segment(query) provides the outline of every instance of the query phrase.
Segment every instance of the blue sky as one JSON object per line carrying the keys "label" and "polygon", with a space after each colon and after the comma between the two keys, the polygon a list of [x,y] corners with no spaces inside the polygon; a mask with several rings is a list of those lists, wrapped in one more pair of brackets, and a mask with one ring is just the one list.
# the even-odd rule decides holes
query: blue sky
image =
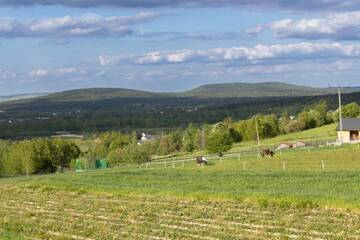
{"label": "blue sky", "polygon": [[289,0],[227,0],[223,1],[207,0],[156,0],[95,0],[91,1],[83,0],[0,0],[0,95],[4,95],[31,92],[51,92],[77,88],[102,87],[113,87],[132,88],[155,91],[183,91],[203,84],[225,82],[253,82],[276,81],[315,86],[355,85],[359,86],[360,60],[360,1],[318,0],[295,3]]}

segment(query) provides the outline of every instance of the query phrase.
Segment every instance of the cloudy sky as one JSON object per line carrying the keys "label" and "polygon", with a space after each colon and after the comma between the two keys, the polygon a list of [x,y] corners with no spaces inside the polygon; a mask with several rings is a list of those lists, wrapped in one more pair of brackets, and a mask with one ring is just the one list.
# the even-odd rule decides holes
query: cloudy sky
{"label": "cloudy sky", "polygon": [[0,0],[0,95],[35,92],[51,92],[77,88],[100,87],[113,87],[132,88],[156,91],[178,91],[185,90],[207,83],[232,82],[253,82],[276,81],[315,86],[336,86],[340,83],[347,86],[360,86],[360,0],[321,0],[303,1],[281,0],[104,0]]}

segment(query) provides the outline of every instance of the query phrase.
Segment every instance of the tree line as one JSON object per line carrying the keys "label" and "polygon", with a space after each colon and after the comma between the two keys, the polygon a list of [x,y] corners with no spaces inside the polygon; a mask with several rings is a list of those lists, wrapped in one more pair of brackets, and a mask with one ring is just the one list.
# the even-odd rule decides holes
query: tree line
{"label": "tree line", "polygon": [[[279,135],[297,132],[322,126],[339,121],[339,110],[329,110],[328,105],[324,100],[316,104],[306,107],[297,115],[291,116],[287,111],[278,116],[274,114],[266,115],[259,114],[245,120],[236,121],[230,118],[226,118],[217,124],[205,124],[201,125],[189,124],[185,129],[171,131],[167,133],[158,135],[154,140],[139,143],[140,135],[135,132],[128,134],[117,131],[104,132],[94,137],[76,143],[59,139],[37,139],[12,143],[5,141],[0,141],[0,173],[11,175],[25,175],[48,172],[61,171],[68,168],[74,168],[77,159],[82,160],[86,168],[93,168],[100,159],[107,159],[110,168],[127,164],[140,164],[149,161],[154,155],[162,156],[171,155],[181,152],[191,153],[201,150],[208,153],[222,155],[231,149],[233,143],[256,140],[258,136],[262,139],[274,137]],[[343,117],[360,117],[360,106],[356,103],[351,103],[342,107]]]}

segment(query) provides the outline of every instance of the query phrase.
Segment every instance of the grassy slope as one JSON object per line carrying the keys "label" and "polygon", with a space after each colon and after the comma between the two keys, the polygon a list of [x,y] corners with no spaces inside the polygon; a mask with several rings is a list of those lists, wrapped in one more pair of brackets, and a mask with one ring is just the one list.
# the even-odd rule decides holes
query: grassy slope
{"label": "grassy slope", "polygon": [[[153,238],[174,239],[235,239],[244,238],[267,239],[287,239],[291,238],[312,239],[324,237],[328,239],[357,239],[360,222],[360,163],[359,159],[360,149],[358,145],[345,145],[339,148],[327,147],[313,148],[310,153],[307,149],[294,149],[282,152],[273,159],[258,159],[256,154],[242,154],[240,159],[236,156],[226,158],[221,161],[212,159],[210,165],[202,168],[192,162],[169,164],[165,165],[133,166],[106,170],[4,179],[0,179],[0,232],[0,239],[20,239],[30,237],[60,239],[82,238],[103,239],[149,239]],[[295,138],[319,138],[332,129],[333,125],[291,135]],[[290,136],[283,136],[268,141],[273,142],[285,139]]]}
{"label": "grassy slope", "polygon": [[[282,143],[288,142],[291,143],[295,143],[298,141],[302,141],[311,143],[312,142],[318,142],[325,143],[326,141],[333,142],[336,140],[337,133],[336,132],[336,124],[330,124],[321,127],[300,132],[284,135],[276,136],[278,137],[262,140],[261,141],[261,145],[264,146],[275,147]],[[235,144],[230,152],[234,152],[244,150],[248,148],[255,147],[257,142],[253,141],[250,141],[248,142],[244,142],[239,144]]]}

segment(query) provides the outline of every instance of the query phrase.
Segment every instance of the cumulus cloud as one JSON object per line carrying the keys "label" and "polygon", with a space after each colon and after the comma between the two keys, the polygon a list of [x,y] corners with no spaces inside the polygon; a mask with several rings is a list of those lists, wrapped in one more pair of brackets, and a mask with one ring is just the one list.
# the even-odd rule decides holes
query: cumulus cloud
{"label": "cumulus cloud", "polygon": [[31,70],[28,74],[29,76],[35,78],[54,77],[73,76],[80,76],[88,74],[88,71],[79,68],[73,67],[69,67],[65,68],[47,69],[35,69]]}
{"label": "cumulus cloud", "polygon": [[262,25],[258,25],[255,27],[246,29],[245,32],[247,35],[252,36],[256,36],[265,31],[265,27],[261,26]]}
{"label": "cumulus cloud", "polygon": [[61,5],[71,7],[85,8],[94,7],[115,7],[138,8],[176,7],[256,7],[277,8],[297,10],[333,10],[360,9],[360,0],[317,0],[305,1],[283,0],[203,0],[155,0],[90,0],[32,0],[0,0],[0,6],[23,6],[46,5]]}
{"label": "cumulus cloud", "polygon": [[34,69],[30,71],[29,74],[30,77],[45,77],[49,75],[49,71],[45,69]]}
{"label": "cumulus cloud", "polygon": [[138,34],[135,36],[139,38],[150,39],[173,40],[190,40],[211,41],[228,40],[232,40],[244,37],[244,33],[238,32],[233,31],[233,32],[210,33],[202,32],[154,32]]}
{"label": "cumulus cloud", "polygon": [[[324,18],[300,19],[301,20],[290,19],[286,19],[274,22],[268,25],[255,28],[253,30],[256,34],[262,31],[256,31],[257,28],[260,30],[269,29],[274,33],[277,38],[294,38],[310,40],[322,39],[343,40],[360,40],[360,12],[348,12],[344,13],[330,14]],[[251,29],[247,30],[251,32]]]}
{"label": "cumulus cloud", "polygon": [[158,17],[158,14],[151,12],[141,12],[134,16],[120,16],[104,17],[92,14],[88,14],[81,17],[76,17],[66,16],[57,18],[35,19],[18,20],[10,18],[4,18],[0,19],[0,37],[11,38],[25,37],[32,38],[59,38],[92,37],[122,37],[133,34],[133,30],[128,27],[131,25],[146,22]]}
{"label": "cumulus cloud", "polygon": [[100,65],[115,65],[124,62],[126,62],[137,65],[166,64],[176,64],[193,62],[204,63],[232,63],[253,64],[258,62],[271,61],[296,61],[308,59],[320,59],[343,58],[355,58],[360,56],[360,45],[342,45],[338,43],[311,43],[305,42],[303,43],[280,45],[259,45],[251,48],[245,47],[219,48],[204,51],[202,50],[193,50],[187,49],[169,52],[151,52],[139,55],[125,56],[100,56],[99,61]]}

